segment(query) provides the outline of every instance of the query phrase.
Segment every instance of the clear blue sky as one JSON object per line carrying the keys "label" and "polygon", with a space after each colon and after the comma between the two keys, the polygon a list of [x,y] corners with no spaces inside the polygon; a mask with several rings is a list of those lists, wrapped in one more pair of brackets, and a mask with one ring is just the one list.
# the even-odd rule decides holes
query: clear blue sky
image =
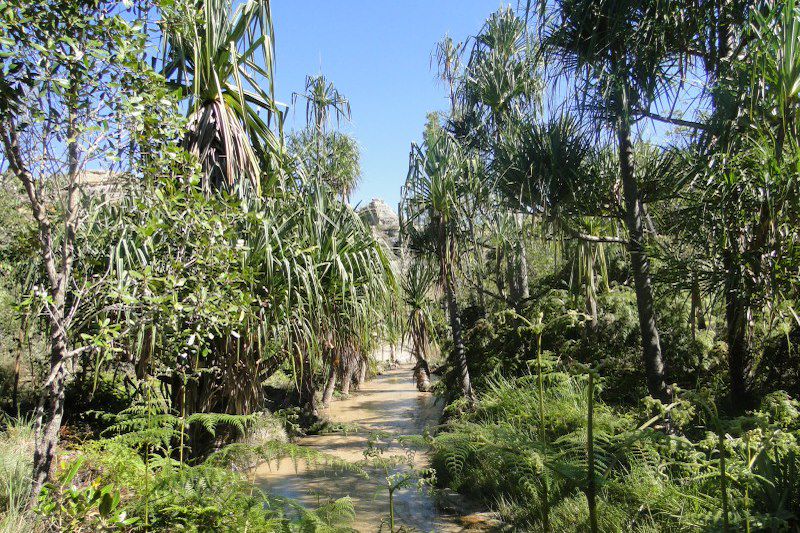
{"label": "clear blue sky", "polygon": [[[402,184],[407,172],[409,145],[420,137],[427,112],[447,108],[445,87],[436,79],[435,68],[431,68],[431,55],[436,43],[447,33],[459,42],[475,34],[492,11],[508,3],[496,0],[272,0],[272,10],[276,43],[276,96],[279,101],[290,105],[292,92],[302,92],[306,75],[322,73],[350,100],[352,111],[351,124],[342,124],[342,129],[355,136],[362,149],[362,182],[351,198],[351,202],[365,204],[377,196],[396,209]],[[305,107],[301,100],[296,109],[290,111],[286,124],[287,130],[304,127]]]}

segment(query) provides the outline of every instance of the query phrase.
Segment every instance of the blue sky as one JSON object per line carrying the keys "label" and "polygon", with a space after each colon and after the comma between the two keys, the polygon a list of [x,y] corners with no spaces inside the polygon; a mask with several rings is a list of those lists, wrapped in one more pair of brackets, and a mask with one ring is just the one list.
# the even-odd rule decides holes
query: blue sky
{"label": "blue sky", "polygon": [[[435,68],[431,68],[431,54],[437,41],[448,33],[456,40],[463,40],[476,33],[490,13],[506,3],[493,0],[272,0],[272,10],[276,43],[276,98],[282,102],[291,105],[291,95],[304,89],[305,75],[323,73],[350,100],[352,111],[351,123],[341,125],[341,129],[355,136],[362,149],[362,181],[350,202],[366,204],[373,197],[381,198],[396,208],[402,184],[406,176],[409,144],[420,137],[427,112],[447,108],[445,87],[436,79]],[[297,109],[290,111],[286,123],[287,129],[302,128],[305,123],[305,107],[303,101],[298,101]]]}

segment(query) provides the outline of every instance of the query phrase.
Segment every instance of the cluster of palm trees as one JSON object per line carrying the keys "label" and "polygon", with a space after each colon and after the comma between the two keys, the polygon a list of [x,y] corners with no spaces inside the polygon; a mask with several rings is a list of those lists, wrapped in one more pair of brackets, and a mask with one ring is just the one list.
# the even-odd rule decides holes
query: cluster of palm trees
{"label": "cluster of palm trees", "polygon": [[452,105],[446,114],[431,116],[420,146],[413,146],[402,206],[407,243],[419,255],[435,262],[450,311],[454,345],[452,364],[461,371],[463,394],[472,395],[460,340],[459,299],[469,299],[487,309],[494,305],[523,307],[529,302],[525,242],[535,238],[559,243],[564,262],[575,264],[573,285],[585,298],[589,326],[597,322],[597,291],[608,290],[606,260],[624,248],[637,305],[643,369],[650,394],[665,401],[670,395],[654,297],[653,265],[656,260],[660,279],[692,298],[692,324],[704,319],[719,300],[723,302],[731,397],[738,406],[747,406],[757,370],[757,340],[777,324],[796,325],[798,179],[796,130],[800,87],[800,59],[796,41],[800,12],[795,2],[635,2],[560,0],[500,9],[466,45],[446,39],[435,49],[441,76],[448,86]]}
{"label": "cluster of palm trees", "polygon": [[[324,400],[329,402],[338,376],[343,393],[365,376],[368,355],[382,338],[394,335],[394,320],[387,320],[397,286],[387,251],[345,201],[358,176],[358,154],[355,145],[334,144],[335,165],[320,165],[329,115],[349,116],[349,103],[322,77],[310,77],[306,92],[314,157],[291,151],[283,140],[283,110],[274,99],[274,35],[269,0],[191,0],[159,5],[158,37],[161,45],[157,54],[146,47],[124,66],[145,80],[140,85],[124,86],[139,79],[110,80],[126,90],[124,104],[144,102],[137,114],[121,119],[131,126],[126,173],[132,180],[121,198],[85,209],[77,200],[77,164],[70,174],[69,207],[80,215],[80,231],[68,224],[68,244],[58,254],[71,268],[61,283],[67,321],[48,325],[64,339],[63,356],[52,360],[53,371],[64,377],[69,362],[79,384],[96,382],[101,373],[111,370],[115,379],[157,380],[165,398],[184,421],[193,412],[248,414],[264,408],[264,381],[281,369],[294,381],[300,402],[311,411],[318,409],[318,389],[326,383]],[[58,440],[67,377],[59,378],[46,394],[42,416],[43,437],[37,440],[35,497],[48,476]],[[119,14],[119,27],[130,29],[137,44],[152,42],[148,23],[127,25]],[[80,131],[102,131],[103,122],[80,124]],[[147,115],[145,104],[159,112]],[[91,298],[80,292],[90,286]],[[175,115],[185,109],[184,121]]]}
{"label": "cluster of palm trees", "polygon": [[[123,274],[115,281],[133,294],[137,304],[129,307],[137,327],[130,330],[132,349],[158,368],[178,373],[171,395],[185,411],[252,412],[262,406],[262,382],[278,368],[289,369],[299,388],[300,402],[314,412],[318,406],[317,389],[326,375],[323,403],[330,401],[337,376],[345,394],[353,381],[363,379],[369,353],[391,324],[381,317],[391,304],[396,281],[386,252],[357,214],[344,202],[357,178],[358,153],[334,154],[352,160],[349,167],[323,168],[321,151],[327,144],[330,116],[349,118],[349,103],[324,76],[309,76],[302,98],[306,100],[310,135],[308,150],[287,150],[282,140],[283,111],[274,101],[274,43],[269,0],[251,0],[237,5],[230,0],[213,0],[167,7],[162,23],[164,47],[163,73],[168,83],[179,88],[187,104],[188,118],[181,146],[200,161],[201,193],[177,193],[184,201],[200,201],[198,213],[205,207],[227,227],[219,234],[224,247],[237,250],[235,274],[221,286],[210,279],[199,284],[200,272],[175,293],[185,307],[199,314],[215,288],[222,294],[219,309],[209,317],[175,314],[154,302],[142,307],[148,285],[129,273],[164,264],[161,274],[188,276],[183,267],[174,268],[181,255],[202,256],[204,251],[187,252],[179,241],[191,240],[195,220],[187,221],[165,201],[164,216],[176,215],[169,232],[145,235],[125,229],[150,225],[155,209],[136,200],[105,220],[117,228],[115,248],[126,253],[112,255],[113,270]],[[186,329],[203,330],[207,347],[193,348],[194,360],[174,362],[166,337],[184,338]],[[164,352],[157,366],[146,353]],[[237,282],[245,295],[229,294]],[[143,335],[159,326],[162,333]]]}

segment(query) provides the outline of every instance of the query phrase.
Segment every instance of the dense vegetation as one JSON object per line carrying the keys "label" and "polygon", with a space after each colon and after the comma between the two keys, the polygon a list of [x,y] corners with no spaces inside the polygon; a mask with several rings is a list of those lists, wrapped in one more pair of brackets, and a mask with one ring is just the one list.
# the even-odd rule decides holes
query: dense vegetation
{"label": "dense vegetation", "polygon": [[797,340],[798,224],[798,63],[796,32],[800,26],[800,10],[795,2],[621,2],[562,0],[501,9],[465,44],[446,39],[436,48],[440,76],[450,89],[451,109],[430,115],[421,144],[413,146],[402,206],[406,244],[418,260],[439,274],[450,312],[449,357],[439,389],[451,399],[444,429],[430,441],[440,482],[485,501],[516,527],[538,531],[798,530],[799,504]]}
{"label": "dense vegetation", "polygon": [[[798,310],[800,216],[800,7],[793,1],[644,2],[600,0],[529,1],[500,9],[464,44],[445,38],[432,54],[449,95],[449,109],[430,114],[419,143],[412,144],[400,212],[400,247],[392,250],[347,203],[361,176],[358,143],[337,128],[350,117],[350,103],[324,75],[310,76],[292,104],[305,107],[306,127],[285,136],[282,128],[285,109],[274,101],[274,35],[269,0],[24,2],[0,0],[0,149],[3,157],[0,203],[0,408],[0,530],[96,530],[347,531],[354,510],[346,498],[310,509],[258,490],[249,475],[257,464],[285,457],[363,473],[362,468],[288,442],[287,436],[326,427],[319,409],[360,385],[374,369],[374,348],[403,341],[413,354],[416,386],[445,398],[444,420],[437,434],[415,439],[429,445],[436,483],[466,494],[494,509],[511,529],[542,531],[795,531],[800,529],[800,320]],[[389,494],[411,478],[390,476]]]}
{"label": "dense vegetation", "polygon": [[[283,113],[271,95],[273,45],[269,2],[255,0],[239,5],[226,0],[197,3],[60,3],[44,5],[12,2],[2,4],[4,205],[3,262],[3,345],[13,357],[3,367],[4,432],[2,510],[4,530],[32,528],[63,530],[115,529],[324,530],[346,522],[353,510],[345,499],[312,512],[262,493],[244,476],[256,463],[287,456],[309,461],[336,461],[286,443],[284,426],[313,425],[323,384],[332,391],[338,377],[344,391],[364,378],[369,353],[380,336],[391,339],[395,325],[383,319],[397,286],[387,251],[345,200],[358,177],[358,153],[328,130],[328,111],[340,105],[308,86],[309,129],[287,145],[280,128]],[[317,146],[332,147],[341,163],[323,170]],[[265,411],[287,409],[277,419]]]}

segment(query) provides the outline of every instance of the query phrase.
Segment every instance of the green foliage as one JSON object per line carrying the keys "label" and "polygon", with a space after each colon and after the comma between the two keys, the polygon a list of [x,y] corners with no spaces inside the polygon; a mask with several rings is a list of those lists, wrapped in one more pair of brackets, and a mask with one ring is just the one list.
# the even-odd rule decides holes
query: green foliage
{"label": "green foliage", "polygon": [[430,266],[418,260],[407,268],[401,284],[403,291],[406,308],[408,313],[403,330],[403,340],[410,339],[412,352],[418,359],[425,360],[431,355],[431,351],[436,345],[436,338],[434,334],[434,322],[433,313],[434,303],[431,296],[434,286],[435,274]]}
{"label": "green foliage", "polygon": [[59,484],[49,487],[42,497],[40,512],[50,523],[71,524],[72,530],[82,530],[102,523],[110,527],[120,524],[108,522],[109,517],[121,518],[138,528],[160,531],[237,530],[319,532],[350,531],[344,525],[353,518],[352,504],[346,499],[328,503],[315,510],[308,510],[291,501],[271,497],[255,486],[246,473],[264,462],[287,460],[295,462],[322,463],[333,469],[345,469],[364,475],[362,468],[307,447],[273,441],[259,445],[233,444],[212,453],[205,461],[191,465],[172,460],[152,447],[147,451],[141,446],[160,441],[161,435],[158,431],[147,433],[137,427],[120,424],[117,429],[131,427],[131,433],[87,443],[75,452],[77,458],[66,467]]}
{"label": "green foliage", "polygon": [[16,419],[2,418],[3,431],[0,435],[0,531],[11,533],[26,528],[31,518],[25,512],[30,490],[31,478],[31,468],[33,448],[33,431],[31,423]]}
{"label": "green foliage", "polygon": [[[196,187],[180,188],[166,180],[102,211],[85,235],[87,252],[82,259],[88,276],[104,271],[109,272],[104,291],[86,310],[86,317],[103,316],[122,321],[124,326],[113,343],[123,357],[129,353],[140,375],[147,372],[187,385],[186,413],[215,411],[247,414],[258,410],[263,400],[262,381],[288,361],[292,379],[300,381],[303,374],[321,372],[322,338],[330,335],[335,345],[367,350],[380,323],[376,310],[387,308],[394,281],[386,253],[352,210],[323,191],[300,197],[244,200],[224,195],[209,197]],[[86,321],[87,332],[95,339],[98,320]],[[173,406],[184,401],[173,387]],[[298,356],[300,348],[308,355],[305,361]]]}
{"label": "green foliage", "polygon": [[238,5],[229,0],[209,0],[201,3],[180,1],[164,3],[161,24],[165,42],[165,62],[162,73],[188,100],[188,123],[182,144],[203,166],[202,182],[207,191],[209,187],[261,191],[270,191],[281,183],[280,142],[271,128],[271,120],[275,115],[282,122],[281,114],[274,100],[274,35],[269,1],[254,0]]}
{"label": "green foliage", "polygon": [[[57,403],[82,414],[99,407],[100,439],[62,450],[64,467],[39,496],[39,520],[55,529],[338,531],[354,517],[347,498],[310,511],[260,492],[245,475],[263,461],[319,462],[364,474],[368,465],[382,468],[389,496],[430,473],[398,468],[405,457],[387,457],[373,441],[363,464],[351,465],[306,447],[254,437],[254,424],[280,421],[290,434],[347,429],[314,419],[314,389],[341,357],[364,358],[379,341],[395,339],[401,320],[420,363],[437,339],[450,354],[439,389],[467,396],[446,407],[447,424],[430,440],[439,481],[483,499],[518,528],[591,531],[798,530],[800,501],[800,378],[797,370],[800,219],[800,9],[797,3],[559,0],[526,4],[525,17],[505,7],[492,14],[467,47],[448,38],[436,50],[441,79],[450,86],[450,114],[430,114],[421,145],[412,145],[401,207],[402,235],[413,256],[402,283],[406,320],[399,319],[399,293],[387,252],[345,201],[360,176],[358,143],[347,135],[327,131],[332,118],[350,117],[350,103],[323,75],[306,78],[306,128],[282,145],[282,112],[274,100],[274,34],[269,0],[51,3],[0,0],[0,131],[3,168],[26,184],[36,224],[20,210],[23,192],[3,182],[0,210],[0,350],[12,348],[18,367],[24,336],[54,338],[61,352],[52,370],[69,361],[75,380],[53,392],[50,418],[60,424]],[[32,527],[23,509],[30,483],[31,430],[10,420],[0,440],[0,508],[3,529]],[[125,174],[125,196],[106,203],[60,184],[96,164]],[[266,385],[282,378],[293,404],[265,418]],[[159,15],[161,73],[150,66],[151,12]],[[443,327],[433,280],[443,286],[451,328]],[[648,118],[678,127],[647,142]],[[14,374],[2,359],[0,393],[4,406]],[[33,383],[40,373],[34,353],[25,369]],[[670,389],[660,383],[662,354]],[[477,304],[458,313],[463,300]]]}
{"label": "green foliage", "polygon": [[[798,427],[797,403],[779,392],[768,398],[752,418],[723,420],[706,409],[708,398],[686,394],[665,419],[682,420],[683,431],[668,435],[651,428],[664,414],[640,424],[642,413],[617,411],[598,401],[594,405],[594,452],[597,486],[597,512],[600,530],[633,531],[685,531],[721,528],[724,518],[736,529],[793,528],[799,520],[791,506],[800,493],[797,431]],[[537,410],[538,395],[532,377],[490,380],[476,411],[451,419],[445,431],[433,439],[434,463],[440,478],[455,488],[492,502],[501,502],[499,508],[509,521],[530,527],[541,527],[542,508],[547,505],[552,530],[572,530],[576,521],[588,525],[588,509],[582,492],[586,491],[586,380],[554,369],[545,374],[545,428],[551,454],[544,455],[539,433]],[[724,453],[729,515],[722,516],[720,453]],[[550,484],[547,504],[540,499],[544,471]],[[724,431],[721,442],[716,431]],[[697,429],[706,423],[707,432]]]}
{"label": "green foliage", "polygon": [[84,460],[79,458],[65,468],[55,483],[49,483],[44,486],[39,496],[39,504],[35,511],[45,517],[48,522],[59,531],[90,531],[98,529],[108,531],[125,529],[138,521],[136,517],[128,518],[126,512],[121,508],[119,490],[109,485],[101,486],[87,486],[79,488],[71,486]]}
{"label": "green foliage", "polygon": [[[347,199],[358,184],[361,177],[360,158],[360,149],[355,139],[349,135],[339,132],[319,133],[314,129],[307,128],[289,136],[287,147],[289,153],[301,161],[307,176],[317,179],[343,198]],[[322,135],[321,139],[317,139],[317,135]]]}

